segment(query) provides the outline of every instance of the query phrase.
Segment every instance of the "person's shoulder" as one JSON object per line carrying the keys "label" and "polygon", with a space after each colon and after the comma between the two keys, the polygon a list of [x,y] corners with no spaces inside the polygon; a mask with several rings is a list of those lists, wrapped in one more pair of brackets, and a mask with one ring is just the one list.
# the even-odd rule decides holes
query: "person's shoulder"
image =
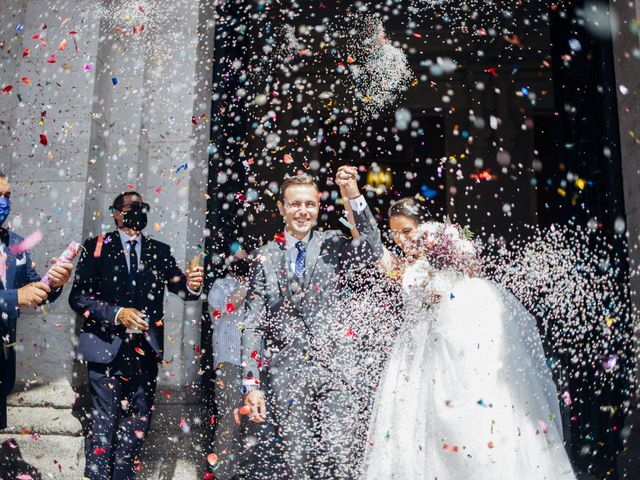
{"label": "person's shoulder", "polygon": [[280,249],[280,243],[274,240],[272,240],[257,248],[252,252],[251,251],[251,256],[255,257],[261,255],[267,255],[271,253]]}
{"label": "person's shoulder", "polygon": [[162,252],[171,253],[173,248],[168,244],[153,238],[149,236],[145,236],[144,241],[148,247],[155,249]]}
{"label": "person's shoulder", "polygon": [[84,242],[85,249],[89,246],[95,246],[100,240],[104,243],[108,244],[111,242],[119,239],[116,232],[109,232],[107,233],[93,236],[86,239]]}
{"label": "person's shoulder", "polygon": [[23,241],[24,237],[16,233],[11,230],[7,230],[9,237],[10,244],[19,243]]}
{"label": "person's shoulder", "polygon": [[314,231],[314,235],[319,235],[323,242],[335,242],[344,240],[346,237],[344,233],[340,230],[334,229],[329,230],[319,231]]}

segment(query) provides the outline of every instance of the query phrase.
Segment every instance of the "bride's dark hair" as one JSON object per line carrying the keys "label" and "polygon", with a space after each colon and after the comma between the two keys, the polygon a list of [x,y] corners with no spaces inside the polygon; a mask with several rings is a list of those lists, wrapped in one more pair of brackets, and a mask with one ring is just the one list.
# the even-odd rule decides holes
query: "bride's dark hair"
{"label": "bride's dark hair", "polygon": [[388,213],[389,218],[396,216],[404,216],[409,218],[419,225],[431,219],[431,216],[425,206],[414,198],[412,197],[405,197],[392,203]]}

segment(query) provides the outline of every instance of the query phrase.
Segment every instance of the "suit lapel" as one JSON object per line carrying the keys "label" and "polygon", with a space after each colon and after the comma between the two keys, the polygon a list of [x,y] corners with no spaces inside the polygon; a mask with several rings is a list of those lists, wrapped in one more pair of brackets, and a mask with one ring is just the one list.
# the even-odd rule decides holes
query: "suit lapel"
{"label": "suit lapel", "polygon": [[289,266],[287,265],[288,257],[286,247],[284,243],[274,242],[275,244],[272,249],[274,261],[269,262],[273,267],[275,271],[273,273],[277,279],[280,291],[281,292],[291,298],[293,293],[291,290],[291,283],[289,280],[290,275]]}
{"label": "suit lapel", "polygon": [[8,251],[6,253],[7,256],[6,261],[6,282],[5,289],[13,289],[15,284],[16,264],[16,257]]}
{"label": "suit lapel", "polygon": [[138,286],[136,289],[136,305],[138,305],[138,300],[140,299],[141,291],[150,291],[144,287],[147,283],[147,280],[152,273],[153,251],[154,250],[153,245],[149,238],[141,234],[141,251],[138,275],[137,279]]}
{"label": "suit lapel", "polygon": [[115,262],[115,265],[119,267],[119,272],[123,273],[125,278],[128,278],[128,269],[126,261],[125,254],[122,244],[122,241],[118,231],[117,230],[108,235],[110,239],[109,243],[111,246],[109,250],[110,252],[107,256],[108,259]]}
{"label": "suit lapel", "polygon": [[303,281],[303,287],[306,291],[309,285],[318,260],[322,243],[322,236],[319,232],[313,231],[309,243],[307,247],[307,251]]}

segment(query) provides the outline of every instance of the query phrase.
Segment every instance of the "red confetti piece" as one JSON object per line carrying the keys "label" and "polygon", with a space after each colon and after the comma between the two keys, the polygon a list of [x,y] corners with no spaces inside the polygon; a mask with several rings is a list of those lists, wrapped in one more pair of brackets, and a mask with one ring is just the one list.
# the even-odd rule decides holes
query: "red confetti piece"
{"label": "red confetti piece", "polygon": [[31,82],[29,78],[27,77],[22,77],[21,80],[25,85],[30,86],[31,84]]}
{"label": "red confetti piece", "polygon": [[144,356],[145,354],[144,350],[139,347],[135,347],[135,349],[134,349],[137,354]]}
{"label": "red confetti piece", "polygon": [[94,454],[99,455],[100,455],[106,452],[106,448],[102,447],[98,447],[94,450]]}
{"label": "red confetti piece", "polygon": [[97,241],[96,246],[93,253],[94,258],[99,258],[101,255],[104,239],[103,235],[101,233],[98,237]]}
{"label": "red confetti piece", "polygon": [[58,47],[59,52],[60,51],[64,51],[66,49],[67,45],[67,40],[65,39],[63,39],[60,43]]}
{"label": "red confetti piece", "polygon": [[2,92],[3,94],[7,94],[13,90],[13,86],[9,85],[7,85],[2,90]]}
{"label": "red confetti piece", "polygon": [[207,472],[205,472],[203,478],[205,480],[214,480],[215,477],[214,477],[213,473]]}
{"label": "red confetti piece", "polygon": [[47,63],[54,64],[52,63],[56,63],[55,54],[52,54],[50,58],[47,61]]}
{"label": "red confetti piece", "polygon": [[140,440],[144,438],[144,431],[140,430],[134,430],[134,433],[139,440],[140,438]]}
{"label": "red confetti piece", "polygon": [[412,35],[417,38],[422,38],[423,36],[422,34],[416,33],[414,32]]}
{"label": "red confetti piece", "polygon": [[218,460],[218,456],[214,453],[210,453],[207,457],[207,460],[210,465],[211,465],[215,464]]}
{"label": "red confetti piece", "polygon": [[491,73],[494,77],[498,77],[498,75],[495,67],[490,67],[486,69],[485,70],[486,73]]}
{"label": "red confetti piece", "polygon": [[22,57],[26,57],[30,55],[30,50],[27,48],[26,47],[23,51]]}
{"label": "red confetti piece", "polygon": [[214,309],[212,313],[214,317],[215,318],[217,319],[221,317],[221,315],[222,315],[220,311],[216,309]]}
{"label": "red confetti piece", "polygon": [[48,139],[46,134],[40,134],[40,142],[43,146],[47,146],[48,144]]}
{"label": "red confetti piece", "polygon": [[247,406],[244,406],[239,409],[240,416],[241,415],[249,415],[251,412],[251,407]]}
{"label": "red confetti piece", "polygon": [[32,37],[32,39],[40,39],[40,34],[34,34]]}
{"label": "red confetti piece", "polygon": [[496,178],[496,176],[491,174],[490,170],[486,169],[481,172],[472,174],[471,173],[470,178],[479,181],[483,180],[488,181],[497,179]]}
{"label": "red confetti piece", "polygon": [[142,23],[141,25],[134,27],[133,32],[134,35],[139,33],[143,31],[144,30],[144,26]]}
{"label": "red confetti piece", "polygon": [[136,187],[135,185],[131,184],[127,184],[127,188],[130,189],[135,189]]}
{"label": "red confetti piece", "polygon": [[233,303],[229,303],[226,305],[226,309],[228,313],[233,313],[235,310],[235,305],[234,307]]}
{"label": "red confetti piece", "polygon": [[350,337],[356,337],[356,333],[350,328],[346,331],[346,335]]}
{"label": "red confetti piece", "polygon": [[494,447],[494,443],[491,441],[489,441],[487,445],[489,449],[493,449]]}
{"label": "red confetti piece", "polygon": [[355,58],[354,60],[353,58],[349,56],[347,59],[347,61],[350,65],[351,64],[355,62]]}
{"label": "red confetti piece", "polygon": [[166,398],[169,399],[171,398],[171,393],[169,391],[165,391],[164,393]]}
{"label": "red confetti piece", "polygon": [[199,124],[198,123],[196,116],[192,116],[192,123],[194,126]]}
{"label": "red confetti piece", "polygon": [[163,320],[159,320],[155,322],[155,324],[157,327],[161,327],[163,324]]}
{"label": "red confetti piece", "polygon": [[457,453],[459,450],[457,446],[447,444],[443,444],[443,449],[447,450],[454,453]]}
{"label": "red confetti piece", "polygon": [[282,244],[286,243],[286,238],[284,232],[279,232],[281,233],[277,233],[274,237],[274,241],[275,241],[278,243]]}
{"label": "red confetti piece", "polygon": [[210,416],[210,424],[212,427],[215,423],[215,416],[211,415],[213,416]]}
{"label": "red confetti piece", "polygon": [[283,162],[286,164],[290,164],[294,161],[291,155],[289,154],[285,154],[283,158]]}
{"label": "red confetti piece", "polygon": [[181,417],[179,427],[180,428],[182,429],[186,423],[186,421],[183,417],[182,419]]}

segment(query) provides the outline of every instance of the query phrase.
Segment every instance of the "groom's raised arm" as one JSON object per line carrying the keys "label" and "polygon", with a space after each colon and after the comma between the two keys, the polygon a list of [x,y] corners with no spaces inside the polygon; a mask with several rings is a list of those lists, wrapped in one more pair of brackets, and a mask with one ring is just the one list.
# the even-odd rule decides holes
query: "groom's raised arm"
{"label": "groom's raised arm", "polygon": [[260,388],[260,355],[263,339],[263,317],[266,311],[266,279],[261,255],[258,255],[252,265],[250,282],[245,304],[244,327],[242,333],[242,340],[241,357],[243,369],[243,393]]}
{"label": "groom's raised arm", "polygon": [[350,263],[373,263],[379,261],[382,257],[384,253],[384,246],[382,242],[380,231],[376,220],[368,206],[364,197],[360,192],[357,183],[357,167],[343,166],[338,169],[336,176],[336,182],[339,186],[342,197],[347,199],[351,208],[355,224],[355,228],[359,234],[359,239],[355,239],[349,244],[345,253],[346,261]]}
{"label": "groom's raised arm", "polygon": [[357,257],[352,260],[361,263],[371,263],[379,261],[382,257],[384,253],[384,246],[381,237],[381,233],[377,221],[373,215],[363,196],[361,194],[359,197],[349,200],[355,223],[355,227],[359,234],[360,238],[352,242],[354,252],[351,254]]}

